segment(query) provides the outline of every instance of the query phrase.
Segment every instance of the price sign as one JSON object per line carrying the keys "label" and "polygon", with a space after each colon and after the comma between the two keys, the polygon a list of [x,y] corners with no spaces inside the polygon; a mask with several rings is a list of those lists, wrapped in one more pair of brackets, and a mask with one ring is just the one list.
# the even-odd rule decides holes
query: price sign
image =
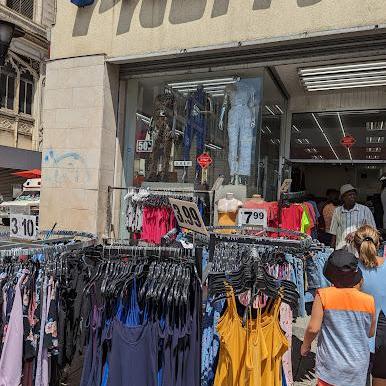
{"label": "price sign", "polygon": [[11,214],[10,221],[10,237],[15,238],[27,240],[36,240],[38,236],[38,216],[19,214]]}
{"label": "price sign", "polygon": [[264,209],[247,209],[243,208],[239,210],[238,217],[238,222],[239,226],[245,225],[256,226],[260,226],[266,228],[268,224],[267,215],[267,211]]}
{"label": "price sign", "polygon": [[199,233],[206,235],[208,234],[204,223],[196,203],[175,199],[169,198],[170,203],[172,207],[179,226],[193,231]]}
{"label": "price sign", "polygon": [[182,160],[180,161],[176,160],[178,161],[174,161],[174,166],[177,167],[191,167],[192,165],[192,161],[186,160],[188,161],[182,161]]}
{"label": "price sign", "polygon": [[151,140],[137,140],[136,147],[136,152],[139,153],[149,153],[153,151],[153,141]]}

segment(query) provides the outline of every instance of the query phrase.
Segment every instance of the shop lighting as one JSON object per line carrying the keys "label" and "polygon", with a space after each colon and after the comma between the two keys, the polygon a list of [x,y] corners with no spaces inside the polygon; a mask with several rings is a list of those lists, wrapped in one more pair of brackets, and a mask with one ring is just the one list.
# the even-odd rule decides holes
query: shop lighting
{"label": "shop lighting", "polygon": [[312,116],[319,129],[324,137],[330,148],[337,160],[339,160],[339,158],[332,146],[330,141],[320,124],[316,117],[314,113],[312,113]]}
{"label": "shop lighting", "polygon": [[381,131],[386,130],[386,126],[384,123],[384,121],[372,121],[370,122],[366,122],[366,130],[369,131]]}
{"label": "shop lighting", "polygon": [[232,77],[228,77],[226,78],[208,79],[206,80],[188,81],[170,83],[167,85],[173,88],[181,88],[192,87],[196,88],[200,85],[206,86],[210,85],[225,84],[232,84],[236,82],[236,80]]}
{"label": "shop lighting", "polygon": [[296,139],[296,141],[297,143],[302,145],[306,145],[310,144],[310,141],[309,140],[305,138],[304,139],[298,138],[300,139]]}
{"label": "shop lighting", "polygon": [[312,159],[321,160],[325,158],[321,155],[315,155],[311,156]]}
{"label": "shop lighting", "polygon": [[365,168],[372,170],[378,169],[378,166],[374,165],[370,165]]}
{"label": "shop lighting", "polygon": [[270,142],[275,145],[279,145],[280,143],[280,139],[271,139]]}
{"label": "shop lighting", "polygon": [[210,149],[213,150],[223,150],[223,148],[219,146],[212,143],[208,143],[210,144],[206,144],[205,146]]}
{"label": "shop lighting", "polygon": [[294,125],[292,125],[292,128],[294,132],[298,133],[302,132]]}
{"label": "shop lighting", "polygon": [[265,105],[265,107],[274,117],[276,115],[274,111],[267,105]]}
{"label": "shop lighting", "polygon": [[374,144],[375,143],[379,144],[380,143],[384,143],[384,137],[377,137],[374,136],[370,137],[366,137],[366,143]]}
{"label": "shop lighting", "polygon": [[282,114],[284,114],[284,112],[279,105],[275,105],[276,109]]}
{"label": "shop lighting", "polygon": [[380,158],[380,156],[378,155],[366,155],[366,159],[371,160],[379,160]]}
{"label": "shop lighting", "polygon": [[[337,114],[343,136],[344,137],[346,137],[346,134],[343,124],[340,113],[338,112]],[[352,162],[352,159],[353,161],[351,152],[350,148],[347,147],[347,152],[348,150],[349,157]]]}
{"label": "shop lighting", "polygon": [[270,128],[268,127],[270,126],[265,126],[265,129],[268,134],[272,134],[272,132]]}
{"label": "shop lighting", "polygon": [[325,66],[319,67],[298,69],[298,73],[302,83],[307,91],[319,91],[350,88],[371,87],[382,86],[386,85],[386,61],[380,61],[378,62],[371,62],[342,65]]}
{"label": "shop lighting", "polygon": [[366,148],[366,151],[372,153],[377,153],[382,151],[382,148],[378,147],[370,147]]}
{"label": "shop lighting", "polygon": [[318,150],[315,148],[305,148],[305,150],[304,148],[305,152],[314,154],[318,153]]}

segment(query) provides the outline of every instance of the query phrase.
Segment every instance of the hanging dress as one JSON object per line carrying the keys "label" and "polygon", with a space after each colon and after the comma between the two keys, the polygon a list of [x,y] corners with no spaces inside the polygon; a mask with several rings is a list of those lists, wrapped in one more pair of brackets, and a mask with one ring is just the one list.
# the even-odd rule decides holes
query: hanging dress
{"label": "hanging dress", "polygon": [[235,296],[232,288],[227,287],[227,308],[224,314],[219,321],[217,327],[220,338],[220,348],[219,361],[216,373],[214,386],[231,386],[266,385],[261,382],[262,365],[268,355],[259,318],[254,321],[251,318],[247,320],[246,327],[243,327],[242,321],[237,312]]}

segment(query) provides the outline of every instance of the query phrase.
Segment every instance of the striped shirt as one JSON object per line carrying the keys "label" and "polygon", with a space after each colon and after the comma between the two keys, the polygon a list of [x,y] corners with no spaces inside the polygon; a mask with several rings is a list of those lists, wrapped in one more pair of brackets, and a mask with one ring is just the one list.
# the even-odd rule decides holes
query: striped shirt
{"label": "striped shirt", "polygon": [[330,233],[336,236],[336,249],[342,249],[347,245],[346,238],[350,233],[354,232],[359,228],[364,225],[368,225],[372,226],[376,228],[375,220],[371,211],[367,206],[356,204],[352,209],[348,210],[341,206],[337,207],[334,212],[329,232]]}
{"label": "striped shirt", "polygon": [[316,374],[318,378],[332,385],[341,386],[365,386],[366,382],[370,356],[369,341],[368,335],[370,331],[372,319],[375,314],[375,303],[373,297],[354,288],[341,288],[329,287],[318,290],[324,310],[321,330],[318,341],[316,360]]}

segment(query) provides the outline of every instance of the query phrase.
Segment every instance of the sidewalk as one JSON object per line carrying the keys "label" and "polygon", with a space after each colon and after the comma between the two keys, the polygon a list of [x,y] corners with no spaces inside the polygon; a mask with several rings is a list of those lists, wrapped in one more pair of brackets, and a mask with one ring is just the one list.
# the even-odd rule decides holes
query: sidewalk
{"label": "sidewalk", "polygon": [[294,381],[294,386],[316,386],[316,381],[314,373],[315,362],[316,340],[314,343],[311,354],[305,358],[300,357],[300,347],[302,343],[304,332],[307,326],[309,320],[309,316],[302,318],[298,318],[296,322],[293,326],[292,355]]}

